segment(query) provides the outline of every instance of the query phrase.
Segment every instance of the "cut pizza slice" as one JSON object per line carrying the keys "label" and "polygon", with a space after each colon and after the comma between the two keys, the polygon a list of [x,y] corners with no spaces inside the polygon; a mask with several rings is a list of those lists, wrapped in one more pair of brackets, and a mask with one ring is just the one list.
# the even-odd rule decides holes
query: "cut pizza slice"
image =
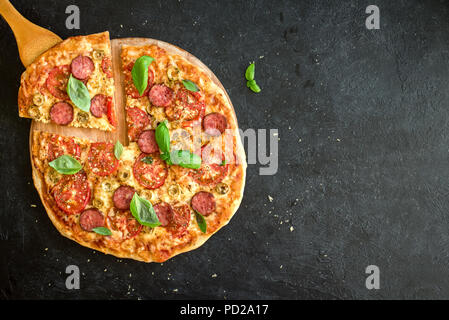
{"label": "cut pizza slice", "polygon": [[71,37],[50,49],[36,59],[26,70],[22,75],[18,98],[19,116],[29,118],[46,123],[53,123],[77,127],[94,128],[109,131],[115,130],[117,121],[114,105],[114,81],[112,71],[112,63],[111,48],[108,31],[92,35]]}

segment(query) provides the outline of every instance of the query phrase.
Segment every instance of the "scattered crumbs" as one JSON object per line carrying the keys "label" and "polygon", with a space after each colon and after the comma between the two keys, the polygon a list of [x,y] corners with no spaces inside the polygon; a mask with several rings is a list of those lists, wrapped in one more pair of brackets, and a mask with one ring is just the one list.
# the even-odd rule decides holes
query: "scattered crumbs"
{"label": "scattered crumbs", "polygon": [[48,248],[43,249],[46,251],[48,251]]}
{"label": "scattered crumbs", "polygon": [[217,276],[217,274],[215,274],[211,275],[212,278],[216,278]]}
{"label": "scattered crumbs", "polygon": [[106,269],[105,267],[104,272],[107,272],[107,268]]}
{"label": "scattered crumbs", "polygon": [[173,292],[178,292],[178,289],[173,289]]}
{"label": "scattered crumbs", "polygon": [[129,275],[130,279],[132,276],[131,272]]}
{"label": "scattered crumbs", "polygon": [[292,129],[290,125],[288,128],[290,131]]}
{"label": "scattered crumbs", "polygon": [[280,265],[280,269],[284,268],[283,267],[283,265]]}
{"label": "scattered crumbs", "polygon": [[88,264],[90,261],[90,259],[87,259]]}
{"label": "scattered crumbs", "polygon": [[268,200],[271,202],[273,202],[273,198],[269,195],[268,196]]}
{"label": "scattered crumbs", "polygon": [[264,55],[262,55],[258,57],[260,58],[258,59],[263,59],[264,57]]}
{"label": "scattered crumbs", "polygon": [[280,221],[281,226],[283,223],[283,221]]}
{"label": "scattered crumbs", "polygon": [[38,223],[38,220],[36,218],[35,222]]}
{"label": "scattered crumbs", "polygon": [[335,140],[338,142],[342,141],[338,138]]}
{"label": "scattered crumbs", "polygon": [[123,24],[120,24],[120,27],[123,28]]}
{"label": "scattered crumbs", "polygon": [[34,208],[38,206],[34,204],[33,204],[29,205]]}
{"label": "scattered crumbs", "polygon": [[292,225],[290,228],[290,232],[293,232],[294,231],[294,227]]}
{"label": "scattered crumbs", "polygon": [[49,288],[51,285],[51,283],[48,283]]}

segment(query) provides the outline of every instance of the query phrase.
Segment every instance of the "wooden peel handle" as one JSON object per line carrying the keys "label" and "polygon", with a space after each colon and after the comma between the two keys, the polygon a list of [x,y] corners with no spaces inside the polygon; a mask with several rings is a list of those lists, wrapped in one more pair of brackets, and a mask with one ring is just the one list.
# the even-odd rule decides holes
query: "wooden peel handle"
{"label": "wooden peel handle", "polygon": [[20,58],[25,67],[32,63],[39,55],[63,40],[60,37],[51,32],[32,23],[21,15],[12,5],[8,0],[0,0],[0,13],[12,29],[17,42]]}

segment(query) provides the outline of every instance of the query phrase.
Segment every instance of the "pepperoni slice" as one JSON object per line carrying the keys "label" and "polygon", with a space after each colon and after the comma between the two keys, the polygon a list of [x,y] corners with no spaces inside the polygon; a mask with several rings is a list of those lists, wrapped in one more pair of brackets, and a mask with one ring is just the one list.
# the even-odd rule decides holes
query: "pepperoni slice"
{"label": "pepperoni slice", "polygon": [[173,212],[171,205],[165,202],[160,202],[154,206],[154,208],[156,215],[157,215],[160,222],[163,227],[167,226],[172,218]]}
{"label": "pepperoni slice", "polygon": [[146,112],[136,107],[127,109],[127,118],[128,134],[130,141],[136,141],[141,133],[146,127],[150,125],[150,118]]}
{"label": "pepperoni slice", "polygon": [[173,97],[173,90],[170,88],[162,84],[157,84],[159,85],[154,85],[151,89],[149,93],[149,98],[151,103],[156,106],[161,107],[167,107],[172,103]]}
{"label": "pepperoni slice", "polygon": [[68,214],[75,214],[79,213],[83,211],[90,199],[91,192],[87,178],[86,174],[82,171],[81,171],[73,175],[64,175],[52,191],[54,197],[57,205],[61,210]]}
{"label": "pepperoni slice", "polygon": [[92,231],[92,229],[99,227],[103,227],[105,224],[105,219],[103,214],[97,209],[88,209],[84,211],[83,211],[80,216],[79,218],[79,222],[82,229],[86,231]]}
{"label": "pepperoni slice", "polygon": [[181,121],[191,121],[201,119],[204,115],[205,105],[199,92],[192,92],[185,89],[179,89],[177,92],[174,103],[173,103],[164,110],[169,120],[174,121],[180,120]]}
{"label": "pepperoni slice", "polygon": [[144,130],[140,135],[137,142],[139,147],[142,152],[147,153],[154,153],[159,151],[159,149],[155,136],[155,130]]}
{"label": "pepperoni slice", "polygon": [[57,102],[51,107],[50,112],[50,117],[52,121],[59,125],[67,125],[73,121],[74,114],[73,109],[73,108],[69,103],[63,102]]}
{"label": "pepperoni slice", "polygon": [[112,63],[110,58],[109,57],[105,57],[102,59],[101,66],[103,73],[105,73],[108,78],[112,78],[113,74],[112,73]]}
{"label": "pepperoni slice", "polygon": [[148,73],[148,84],[146,89],[141,96],[135,86],[133,81],[131,72],[134,65],[134,63],[130,63],[127,67],[124,68],[129,72],[125,72],[125,93],[135,99],[142,97],[147,95],[151,88],[153,84],[154,79],[154,75],[153,71],[152,71],[149,66]]}
{"label": "pepperoni slice", "polygon": [[137,220],[133,217],[130,211],[124,211],[111,209],[108,213],[106,221],[108,228],[112,231],[118,231],[121,235],[121,240],[125,240],[133,238],[137,236],[141,231],[144,225],[139,224]]}
{"label": "pepperoni slice", "polygon": [[98,118],[101,118],[108,110],[108,105],[107,107],[108,101],[108,97],[102,94],[96,94],[91,100],[90,110],[92,114],[93,115]]}
{"label": "pepperoni slice", "polygon": [[80,146],[71,138],[69,138],[53,135],[48,144],[48,155],[47,157],[49,162],[52,161],[60,156],[65,155],[70,155],[74,157],[79,159],[81,152]]}
{"label": "pepperoni slice", "polygon": [[225,116],[223,114],[219,113],[210,113],[205,116],[203,120],[203,126],[204,130],[208,135],[213,136],[219,136],[224,132],[227,127],[227,120]]}
{"label": "pepperoni slice", "polygon": [[89,57],[81,55],[80,55],[71,61],[71,72],[75,78],[76,78],[80,80],[86,80],[91,74],[94,70],[95,66],[93,62]]}
{"label": "pepperoni slice", "polygon": [[[134,176],[140,184],[144,187],[148,189],[154,189],[158,188],[163,185],[168,174],[168,170],[165,161],[161,160],[158,153],[150,154],[142,153],[137,159],[133,167],[133,172]],[[151,156],[153,160],[151,164],[141,161],[144,157]]]}
{"label": "pepperoni slice", "polygon": [[221,151],[211,147],[211,145],[207,144],[201,148],[201,154],[202,162],[200,168],[190,172],[190,176],[200,185],[213,187],[222,181],[226,176],[228,172],[229,164],[223,164],[223,160],[225,160],[225,156]]}
{"label": "pepperoni slice", "polygon": [[117,170],[119,162],[115,157],[114,152],[114,145],[111,143],[98,142],[100,143],[92,143],[89,153],[88,158],[89,167],[94,174],[101,176],[106,176],[111,174]]}
{"label": "pepperoni slice", "polygon": [[192,197],[191,202],[192,208],[204,216],[207,216],[211,214],[215,209],[216,205],[215,200],[213,194],[203,191],[201,191],[197,193]]}
{"label": "pepperoni slice", "polygon": [[189,225],[191,216],[191,208],[186,204],[179,206],[173,208],[171,218],[167,227],[170,232],[174,235],[180,237],[184,235]]}
{"label": "pepperoni slice", "polygon": [[45,85],[48,91],[56,98],[65,100],[69,99],[66,89],[68,81],[70,74],[70,65],[63,65],[61,66],[57,66],[51,69],[49,72]]}
{"label": "pepperoni slice", "polygon": [[131,187],[127,186],[120,186],[120,187],[116,189],[113,195],[113,200],[114,206],[118,209],[123,210],[127,210],[130,208],[130,204],[135,192],[135,189]]}

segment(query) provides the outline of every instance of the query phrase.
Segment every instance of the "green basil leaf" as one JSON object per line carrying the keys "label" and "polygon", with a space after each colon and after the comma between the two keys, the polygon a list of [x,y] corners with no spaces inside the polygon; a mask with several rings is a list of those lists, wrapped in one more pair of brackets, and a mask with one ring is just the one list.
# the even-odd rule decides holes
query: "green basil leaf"
{"label": "green basil leaf", "polygon": [[96,227],[91,230],[101,235],[108,236],[112,235],[112,233],[108,228],[104,227]]}
{"label": "green basil leaf", "polygon": [[130,204],[130,210],[135,219],[141,224],[153,228],[158,226],[161,224],[156,214],[152,205],[149,201],[145,199],[140,197],[136,192],[134,194]]}
{"label": "green basil leaf", "polygon": [[90,108],[91,101],[89,93],[87,88],[83,82],[75,78],[71,74],[68,81],[67,88],[67,92],[70,99],[74,104],[78,108],[86,112],[89,112]]}
{"label": "green basil leaf", "polygon": [[251,81],[249,80],[254,80],[255,70],[255,64],[253,63],[249,65],[246,70],[245,75],[246,80]]}
{"label": "green basil leaf", "polygon": [[133,82],[138,91],[141,96],[147,88],[148,84],[148,68],[150,65],[154,60],[154,58],[147,56],[143,56],[139,57],[134,64],[131,73],[133,81]]}
{"label": "green basil leaf", "polygon": [[49,166],[53,168],[58,172],[62,174],[71,175],[76,173],[82,169],[82,165],[75,159],[72,157],[68,155],[62,155],[49,163]]}
{"label": "green basil leaf", "polygon": [[170,161],[172,164],[179,165],[179,166],[187,168],[196,169],[200,168],[201,164],[201,157],[196,154],[189,151],[183,150],[175,150],[170,153]]}
{"label": "green basil leaf", "polygon": [[168,122],[165,120],[158,125],[155,131],[155,135],[156,141],[162,153],[167,154],[169,153],[170,149],[170,137],[169,130],[166,124]]}
{"label": "green basil leaf", "polygon": [[199,89],[195,83],[190,80],[182,80],[182,82],[185,88],[190,91],[194,92],[198,92],[199,90]]}
{"label": "green basil leaf", "polygon": [[198,226],[203,233],[206,233],[207,231],[207,223],[203,215],[202,215],[198,212],[195,210],[196,219]]}
{"label": "green basil leaf", "polygon": [[153,162],[153,158],[151,156],[147,156],[143,158],[142,157],[141,161],[147,164],[152,164]]}
{"label": "green basil leaf", "polygon": [[257,84],[255,80],[251,80],[249,81],[248,81],[247,85],[253,92],[257,93],[261,91],[260,87]]}
{"label": "green basil leaf", "polygon": [[122,154],[123,150],[123,145],[119,142],[121,141],[117,141],[114,147],[114,154],[117,160],[119,160]]}
{"label": "green basil leaf", "polygon": [[223,160],[220,165],[221,166],[227,165],[226,164],[226,160]]}

